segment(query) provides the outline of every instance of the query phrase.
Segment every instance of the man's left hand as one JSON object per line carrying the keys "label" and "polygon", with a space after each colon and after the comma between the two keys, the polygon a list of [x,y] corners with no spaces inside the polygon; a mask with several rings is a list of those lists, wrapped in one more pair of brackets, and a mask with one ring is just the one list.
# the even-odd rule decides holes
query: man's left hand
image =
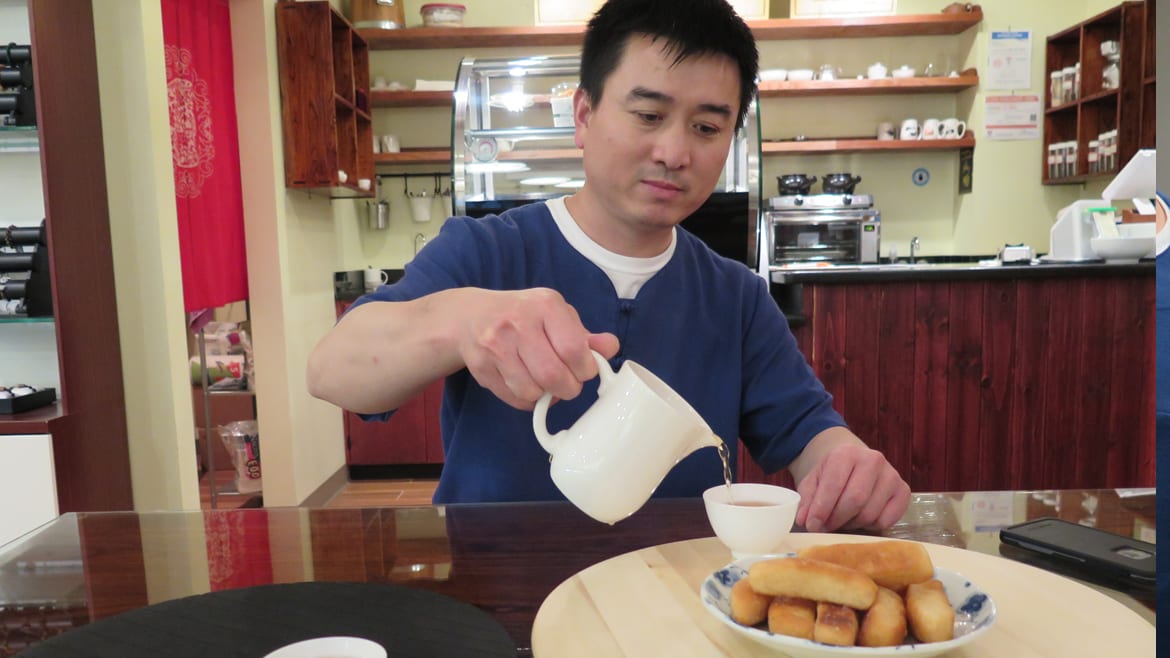
{"label": "man's left hand", "polygon": [[802,498],[795,522],[811,532],[829,532],[839,529],[857,529],[878,530],[890,527],[902,516],[909,504],[910,488],[881,452],[869,448],[862,444],[844,443],[832,447],[818,461],[813,469],[800,479],[797,489]]}

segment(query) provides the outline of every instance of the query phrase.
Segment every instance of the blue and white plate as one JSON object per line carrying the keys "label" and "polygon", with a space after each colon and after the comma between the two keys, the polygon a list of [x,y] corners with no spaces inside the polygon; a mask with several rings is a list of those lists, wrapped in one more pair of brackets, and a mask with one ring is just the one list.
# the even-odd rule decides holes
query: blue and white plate
{"label": "blue and white plate", "polygon": [[932,643],[908,643],[892,647],[840,647],[803,639],[776,634],[757,628],[743,626],[730,618],[730,590],[737,581],[746,576],[749,566],[760,560],[796,556],[792,553],[784,555],[758,556],[738,560],[716,571],[705,579],[700,588],[701,600],[707,611],[737,633],[796,658],[811,658],[853,656],[872,658],[890,656],[901,657],[908,656],[923,657],[939,655],[970,643],[989,629],[996,621],[996,608],[991,598],[974,583],[960,574],[946,569],[935,568],[935,577],[943,583],[949,600],[955,611],[955,638],[949,641]]}

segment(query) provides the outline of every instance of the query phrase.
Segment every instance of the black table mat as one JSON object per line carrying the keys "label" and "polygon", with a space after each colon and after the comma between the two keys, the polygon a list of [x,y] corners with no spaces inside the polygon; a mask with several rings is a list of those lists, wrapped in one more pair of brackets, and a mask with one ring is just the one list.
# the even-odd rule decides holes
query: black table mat
{"label": "black table mat", "polygon": [[391,657],[516,656],[515,647],[507,631],[487,613],[450,597],[423,590],[390,584],[307,582],[227,590],[164,602],[97,621],[40,643],[17,655],[23,658],[72,657],[237,657],[258,658],[286,644],[316,637],[341,635],[367,638],[383,645]]}

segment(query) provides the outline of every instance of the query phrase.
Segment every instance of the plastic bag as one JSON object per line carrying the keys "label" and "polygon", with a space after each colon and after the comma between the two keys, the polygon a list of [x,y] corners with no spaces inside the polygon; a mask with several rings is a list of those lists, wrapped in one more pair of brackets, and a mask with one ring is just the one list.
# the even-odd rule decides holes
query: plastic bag
{"label": "plastic bag", "polygon": [[236,473],[235,481],[238,493],[254,493],[262,490],[259,437],[257,420],[243,420],[230,422],[218,428],[222,440],[232,460]]}

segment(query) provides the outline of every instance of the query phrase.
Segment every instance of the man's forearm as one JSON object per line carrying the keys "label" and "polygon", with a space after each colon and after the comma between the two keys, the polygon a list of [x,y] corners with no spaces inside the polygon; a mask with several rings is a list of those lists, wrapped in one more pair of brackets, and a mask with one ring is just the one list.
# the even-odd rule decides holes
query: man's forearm
{"label": "man's forearm", "polygon": [[458,305],[458,291],[446,291],[405,302],[369,302],[352,310],[316,345],[308,360],[307,383],[310,394],[355,412],[375,413],[396,409],[432,382],[458,370],[462,365],[453,331],[452,305]]}

